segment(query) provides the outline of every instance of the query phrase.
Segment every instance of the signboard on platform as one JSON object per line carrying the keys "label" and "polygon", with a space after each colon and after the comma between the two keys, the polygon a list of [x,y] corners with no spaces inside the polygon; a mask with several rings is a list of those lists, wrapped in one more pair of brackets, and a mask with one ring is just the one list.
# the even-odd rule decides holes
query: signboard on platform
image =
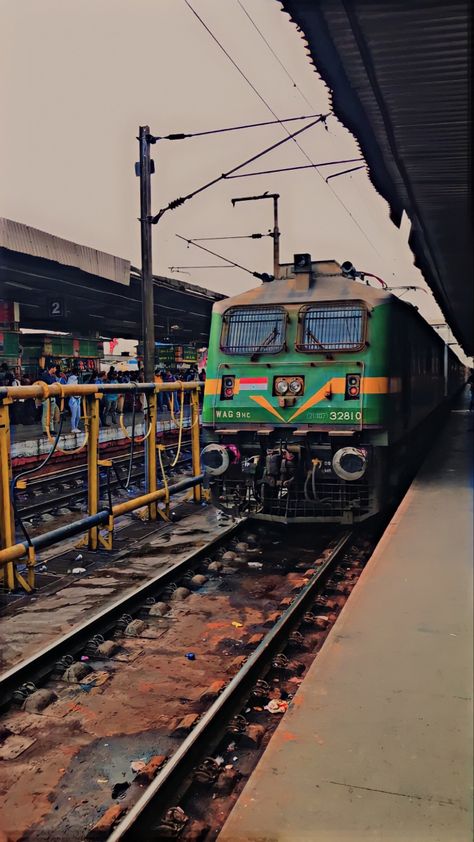
{"label": "signboard on platform", "polygon": [[175,359],[176,363],[197,363],[197,351],[196,347],[189,345],[183,346],[175,346]]}
{"label": "signboard on platform", "polygon": [[70,370],[72,363],[74,368],[80,371],[93,371],[97,369],[98,361],[96,358],[75,358],[72,361],[70,358],[60,357],[52,355],[48,355],[44,357],[46,368],[55,365],[62,371]]}
{"label": "signboard on platform", "polygon": [[65,302],[63,298],[59,297],[48,299],[48,316],[55,318],[64,318],[66,314]]}
{"label": "signboard on platform", "polygon": [[[190,345],[161,344],[157,343],[155,347],[155,365],[171,366],[185,364],[196,364],[198,357],[197,347]],[[139,356],[143,350],[139,345]]]}

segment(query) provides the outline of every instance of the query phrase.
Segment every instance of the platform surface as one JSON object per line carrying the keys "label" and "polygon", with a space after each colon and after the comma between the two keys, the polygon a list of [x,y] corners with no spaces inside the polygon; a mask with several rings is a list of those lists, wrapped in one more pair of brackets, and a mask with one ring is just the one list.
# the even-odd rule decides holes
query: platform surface
{"label": "platform surface", "polygon": [[219,835],[219,842],[385,842],[472,842],[472,692],[473,688],[472,571],[473,560],[472,481],[473,414],[454,410],[364,571],[354,591]]}
{"label": "platform surface", "polygon": [[[47,454],[51,448],[51,442],[47,437],[42,435],[42,429],[41,424],[25,425],[11,425],[11,457],[15,459]],[[61,450],[72,450],[83,444],[85,439],[84,424],[82,418],[80,424],[81,433],[75,434],[70,432],[70,421],[68,417],[63,426],[63,433],[59,439],[58,446]],[[101,425],[99,432],[99,444],[123,440],[126,438],[118,421],[114,424],[109,420],[106,425]],[[177,429],[180,419],[179,412],[175,414],[175,421],[167,409],[159,413],[157,424],[157,433],[164,433]],[[137,411],[135,422],[135,434],[138,438],[146,433],[146,428],[143,417],[143,413]],[[132,413],[125,413],[123,417],[123,425],[129,437],[132,433]],[[190,414],[189,405],[184,405],[183,420],[184,427],[190,427]],[[56,434],[51,434],[53,439]]]}

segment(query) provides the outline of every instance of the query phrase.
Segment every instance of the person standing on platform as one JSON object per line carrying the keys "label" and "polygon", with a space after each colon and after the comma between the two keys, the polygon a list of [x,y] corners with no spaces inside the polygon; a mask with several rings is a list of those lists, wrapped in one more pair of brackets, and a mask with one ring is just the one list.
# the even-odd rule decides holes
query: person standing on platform
{"label": "person standing on platform", "polygon": [[199,391],[199,401],[201,405],[202,405],[204,394],[205,385],[206,379],[206,371],[203,367],[199,373],[199,381],[203,384],[201,389]]}
{"label": "person standing on platform", "polygon": [[0,367],[0,385],[5,387],[9,387],[13,385],[14,377],[13,372],[11,371],[6,363],[2,363]]}
{"label": "person standing on platform", "polygon": [[[6,387],[10,387],[14,385],[15,378],[12,371],[11,371],[6,363],[2,363],[0,367],[0,386]],[[10,420],[12,424],[16,423],[16,419],[17,415],[16,411],[15,402],[11,403],[9,411]]]}
{"label": "person standing on platform", "polygon": [[[145,413],[146,403],[145,392],[138,392],[134,397],[135,403],[136,408],[141,412]],[[139,384],[143,384],[145,381],[144,369],[140,368],[137,375],[136,382]]]}
{"label": "person standing on platform", "polygon": [[[112,424],[116,425],[117,421],[116,413],[117,411],[117,405],[118,393],[113,393],[107,392],[105,395],[105,408],[103,416],[103,422],[105,426],[107,417],[110,413]],[[113,373],[107,377],[106,384],[114,384],[118,385],[118,381],[114,373]]]}
{"label": "person standing on platform", "polygon": [[[105,424],[105,417],[107,406],[105,395],[103,395],[100,402],[99,407],[99,417],[101,425],[104,426]],[[105,385],[106,381],[106,373],[99,371],[94,381],[95,385]]]}
{"label": "person standing on platform", "polygon": [[[178,397],[176,392],[166,393],[166,400],[168,405],[171,411],[171,406],[173,406],[173,410],[175,414],[179,411],[179,404]],[[169,368],[165,370],[163,378],[163,383],[172,383],[176,382],[176,377],[172,373]]]}
{"label": "person standing on platform", "polygon": [[[43,435],[48,435],[48,429],[47,425],[48,415],[48,403],[49,405],[49,432],[54,434],[54,418],[57,406],[55,398],[48,398],[39,402],[42,407],[42,417],[41,419]],[[51,385],[57,381],[56,372],[56,366],[51,364],[48,368],[43,371],[39,377],[39,381]]]}
{"label": "person standing on platform", "polygon": [[[125,393],[118,393],[117,400],[117,412],[119,416],[123,414],[124,409],[125,397]],[[124,372],[119,372],[117,376],[117,380],[119,384],[124,384],[129,382],[128,375]]]}
{"label": "person standing on platform", "polygon": [[[77,433],[81,432],[79,427],[81,410],[81,400],[79,396],[71,395],[69,398],[69,406],[71,413],[71,433]],[[67,378],[67,385],[78,385],[78,378],[77,373],[72,371]]]}
{"label": "person standing on platform", "polygon": [[[20,381],[16,375],[14,369],[10,370],[6,364],[2,364],[2,372],[5,372],[3,383],[1,381],[1,374],[0,377],[0,385],[15,387],[21,385]],[[9,410],[10,420],[12,425],[17,424],[19,421],[21,413],[21,408],[24,400],[14,399],[11,404]]]}
{"label": "person standing on platform", "polygon": [[[163,412],[164,405],[163,402],[163,392],[157,392],[157,407],[159,412]],[[163,378],[161,370],[157,368],[154,375],[154,380],[155,384],[163,384]]]}
{"label": "person standing on platform", "polygon": [[56,366],[55,372],[56,382],[60,383],[62,385],[66,385],[67,381],[68,371],[61,371],[61,370],[60,366]]}

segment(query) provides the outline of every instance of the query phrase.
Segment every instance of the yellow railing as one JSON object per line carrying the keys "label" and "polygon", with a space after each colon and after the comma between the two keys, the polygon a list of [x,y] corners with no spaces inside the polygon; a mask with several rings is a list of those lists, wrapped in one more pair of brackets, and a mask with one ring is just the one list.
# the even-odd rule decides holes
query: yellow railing
{"label": "yellow railing", "polygon": [[[83,542],[91,551],[101,547],[112,549],[114,518],[142,507],[147,507],[149,520],[156,520],[159,515],[166,518],[169,512],[169,501],[171,494],[192,487],[195,503],[201,502],[201,482],[199,424],[199,382],[151,384],[105,384],[63,385],[56,383],[48,385],[40,381],[29,386],[0,387],[0,580],[6,590],[12,590],[19,586],[30,593],[35,587],[36,550],[61,542],[74,535],[83,535]],[[17,543],[15,536],[14,496],[16,488],[26,489],[28,479],[12,479],[9,406],[13,400],[32,398],[43,401],[58,398],[63,409],[65,399],[72,396],[82,396],[85,408],[85,443],[87,447],[88,510],[86,517],[57,529],[32,538],[25,535],[25,540]],[[99,468],[111,469],[112,461],[99,459],[99,416],[100,402],[107,393],[124,394],[132,392],[147,395],[147,433],[141,440],[145,448],[146,493],[113,506],[110,501],[107,507],[100,509],[99,480]],[[190,430],[192,450],[192,476],[171,486],[166,475],[161,456],[162,445],[156,441],[157,413],[157,394],[179,392],[181,397],[179,414],[175,421],[181,441],[184,418],[184,392],[190,392]],[[17,562],[23,558],[26,562],[26,579],[18,569]],[[160,477],[163,485],[158,489],[157,462],[157,449],[159,453]],[[51,451],[57,450],[57,439],[51,438]],[[158,501],[165,501],[165,512],[158,509]]]}

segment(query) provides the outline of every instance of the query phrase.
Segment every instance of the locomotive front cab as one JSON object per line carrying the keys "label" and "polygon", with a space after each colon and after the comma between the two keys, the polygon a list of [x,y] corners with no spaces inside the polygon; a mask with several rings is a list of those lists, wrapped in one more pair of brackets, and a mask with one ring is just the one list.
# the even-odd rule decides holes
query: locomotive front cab
{"label": "locomotive front cab", "polygon": [[381,399],[387,381],[374,370],[372,336],[376,310],[370,296],[357,295],[366,288],[341,278],[339,271],[314,287],[299,288],[291,282],[277,281],[220,305],[213,316],[203,414],[205,446],[201,457],[217,501],[259,518],[293,521],[349,521],[363,519],[377,511],[378,467],[370,428],[381,428]]}

